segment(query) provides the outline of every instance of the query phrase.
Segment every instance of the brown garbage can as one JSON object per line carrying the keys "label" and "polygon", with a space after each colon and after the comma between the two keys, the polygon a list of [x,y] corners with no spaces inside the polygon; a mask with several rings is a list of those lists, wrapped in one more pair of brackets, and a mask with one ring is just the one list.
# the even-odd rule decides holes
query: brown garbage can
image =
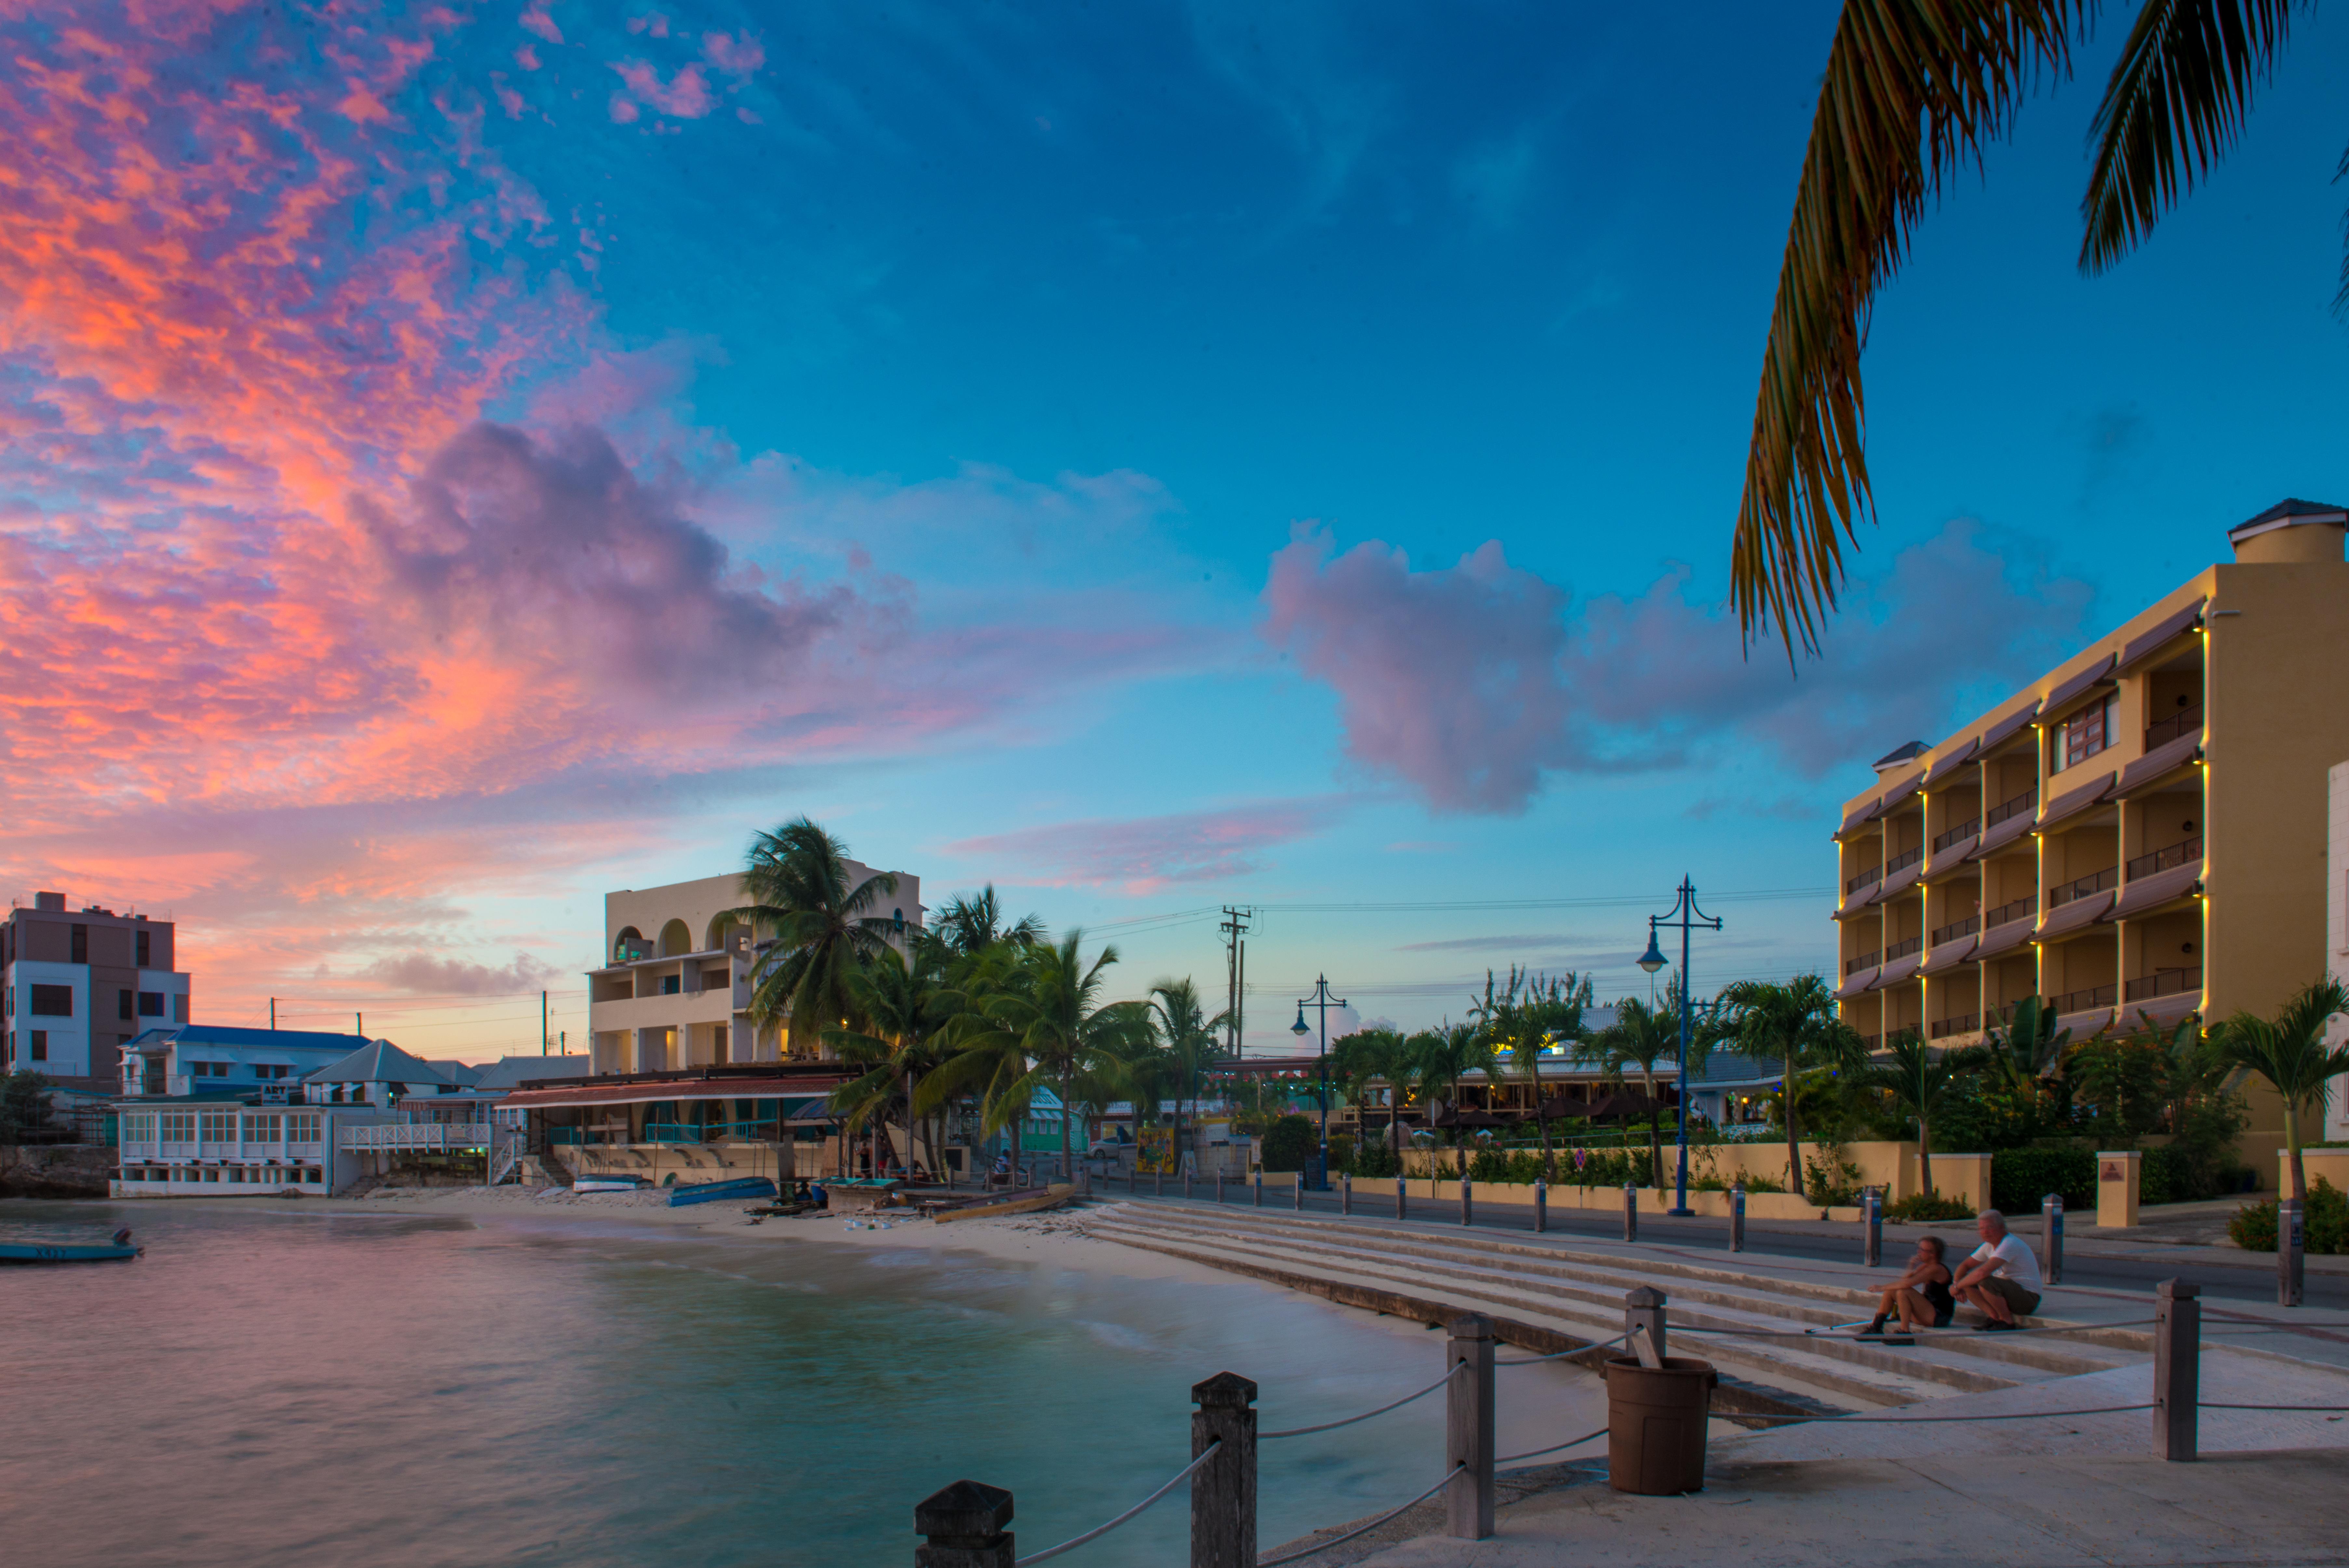
{"label": "brown garbage can", "polygon": [[1609,1413],[1609,1458],[1610,1485],[1617,1490],[1645,1495],[1670,1495],[1702,1490],[1710,1399],[1719,1377],[1712,1364],[1698,1358],[1665,1357],[1661,1367],[1646,1367],[1636,1357],[1614,1357],[1605,1365]]}

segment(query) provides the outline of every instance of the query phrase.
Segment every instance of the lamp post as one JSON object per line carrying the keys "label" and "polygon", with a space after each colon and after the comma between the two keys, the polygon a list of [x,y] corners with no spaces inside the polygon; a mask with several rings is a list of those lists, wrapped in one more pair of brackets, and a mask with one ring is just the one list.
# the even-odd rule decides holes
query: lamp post
{"label": "lamp post", "polygon": [[1312,1185],[1315,1190],[1327,1190],[1328,1144],[1327,1136],[1328,1096],[1327,1068],[1327,1011],[1331,1004],[1342,1008],[1350,1005],[1345,999],[1330,997],[1325,975],[1318,977],[1314,995],[1299,1001],[1297,1019],[1291,1033],[1301,1039],[1310,1031],[1302,1015],[1305,1005],[1316,1005],[1319,1014],[1319,1031],[1317,1096],[1319,1120],[1319,1150]]}
{"label": "lamp post", "polygon": [[1681,992],[1678,1064],[1678,1160],[1675,1204],[1670,1213],[1683,1218],[1692,1213],[1687,1203],[1688,1174],[1687,1115],[1687,1064],[1692,1029],[1692,989],[1689,974],[1691,931],[1699,925],[1718,932],[1723,925],[1720,919],[1702,916],[1697,909],[1692,881],[1684,875],[1672,911],[1650,918],[1651,938],[1646,951],[1635,961],[1652,977],[1668,961],[1659,947],[1658,929],[1675,926],[1681,930],[1682,950],[1678,977]]}

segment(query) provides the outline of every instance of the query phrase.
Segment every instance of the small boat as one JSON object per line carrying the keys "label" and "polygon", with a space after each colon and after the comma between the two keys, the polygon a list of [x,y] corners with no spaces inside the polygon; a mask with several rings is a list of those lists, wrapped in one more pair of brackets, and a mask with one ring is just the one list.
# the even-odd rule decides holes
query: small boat
{"label": "small boat", "polygon": [[728,1179],[680,1186],[669,1189],[668,1205],[674,1207],[734,1199],[751,1199],[777,1197],[777,1187],[771,1179],[761,1177]]}
{"label": "small boat", "polygon": [[127,1228],[117,1231],[108,1243],[0,1242],[0,1264],[42,1264],[136,1260],[144,1249],[130,1243],[131,1231]]}
{"label": "small boat", "polygon": [[587,1193],[606,1192],[631,1192],[640,1190],[651,1185],[641,1176],[616,1174],[599,1174],[575,1179],[570,1190]]}
{"label": "small boat", "polygon": [[1073,1183],[1060,1183],[1039,1189],[1014,1189],[947,1207],[938,1207],[932,1216],[935,1221],[942,1223],[971,1219],[1024,1214],[1056,1208],[1068,1201],[1074,1192]]}

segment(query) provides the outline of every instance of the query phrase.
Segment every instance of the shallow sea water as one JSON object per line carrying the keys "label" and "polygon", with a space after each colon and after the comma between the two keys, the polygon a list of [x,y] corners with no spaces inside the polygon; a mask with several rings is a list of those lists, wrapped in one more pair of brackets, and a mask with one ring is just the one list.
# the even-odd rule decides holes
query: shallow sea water
{"label": "shallow sea water", "polygon": [[[134,1224],[148,1253],[133,1264],[0,1270],[0,1368],[9,1440],[0,1447],[0,1535],[11,1562],[43,1564],[880,1563],[912,1561],[912,1504],[964,1476],[1013,1490],[1023,1554],[1089,1529],[1147,1494],[1188,1459],[1189,1386],[1227,1367],[1257,1380],[1267,1428],[1329,1420],[1408,1393],[1441,1374],[1443,1335],[1245,1281],[1172,1282],[920,1249],[672,1234],[614,1220],[326,1214],[294,1209],[0,1202],[0,1238],[97,1239],[117,1223]],[[1405,1501],[1441,1475],[1441,1394],[1346,1430],[1264,1446],[1259,1536],[1266,1546]],[[1604,1422],[1601,1386],[1579,1371],[1544,1366],[1500,1372],[1501,1451],[1554,1442]],[[1180,1490],[1136,1521],[1064,1559],[1071,1566],[1183,1562],[1189,1509]]]}

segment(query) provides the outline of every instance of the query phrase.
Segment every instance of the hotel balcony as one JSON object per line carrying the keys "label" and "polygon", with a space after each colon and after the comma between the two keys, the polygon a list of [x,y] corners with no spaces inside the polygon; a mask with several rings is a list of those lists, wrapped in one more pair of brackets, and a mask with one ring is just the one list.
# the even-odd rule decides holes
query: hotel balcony
{"label": "hotel balcony", "polygon": [[2149,974],[2127,981],[2125,989],[2125,1000],[2131,1002],[2148,1001],[2168,996],[2199,995],[2203,986],[2203,970],[2199,966],[2158,970]]}

